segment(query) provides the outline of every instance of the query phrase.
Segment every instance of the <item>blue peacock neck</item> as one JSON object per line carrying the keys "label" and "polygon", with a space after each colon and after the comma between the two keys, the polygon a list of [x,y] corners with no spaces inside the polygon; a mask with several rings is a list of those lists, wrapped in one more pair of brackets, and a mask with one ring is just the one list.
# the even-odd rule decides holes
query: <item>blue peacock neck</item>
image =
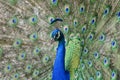
{"label": "blue peacock neck", "polygon": [[[54,80],[55,77],[55,80],[59,80],[60,77],[64,79],[66,75],[65,68],[65,42],[64,37],[59,41],[58,46],[56,53],[56,58],[54,63],[53,74],[53,80]],[[60,78],[60,80],[61,80],[61,79]]]}
{"label": "blue peacock neck", "polygon": [[[58,45],[56,53],[56,57],[54,67],[59,69],[64,72],[65,70],[65,60],[64,62],[65,58],[65,41],[63,37],[59,42]],[[59,71],[59,70],[58,69],[58,71]]]}

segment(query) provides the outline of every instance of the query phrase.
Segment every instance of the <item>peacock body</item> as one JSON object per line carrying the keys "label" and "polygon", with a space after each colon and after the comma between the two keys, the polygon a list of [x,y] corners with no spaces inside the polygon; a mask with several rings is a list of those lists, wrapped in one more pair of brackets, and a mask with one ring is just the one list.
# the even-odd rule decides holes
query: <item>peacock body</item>
{"label": "peacock body", "polygon": [[[0,80],[65,80],[106,80],[120,80],[120,61],[119,63],[120,57],[120,40],[119,42],[120,36],[120,0],[74,0],[76,1],[70,0],[0,0]],[[50,44],[50,33],[52,38],[57,39],[58,43]],[[59,35],[53,34],[55,30],[60,31]],[[62,22],[55,22],[54,23],[55,19],[62,19]],[[62,42],[59,41],[63,39]],[[59,39],[60,36],[60,40]]]}

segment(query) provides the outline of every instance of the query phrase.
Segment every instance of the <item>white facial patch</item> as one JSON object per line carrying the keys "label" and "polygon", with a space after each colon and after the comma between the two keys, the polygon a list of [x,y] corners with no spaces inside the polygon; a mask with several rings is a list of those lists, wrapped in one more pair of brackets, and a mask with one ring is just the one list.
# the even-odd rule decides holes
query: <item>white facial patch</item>
{"label": "white facial patch", "polygon": [[58,33],[57,40],[60,36],[60,30]]}

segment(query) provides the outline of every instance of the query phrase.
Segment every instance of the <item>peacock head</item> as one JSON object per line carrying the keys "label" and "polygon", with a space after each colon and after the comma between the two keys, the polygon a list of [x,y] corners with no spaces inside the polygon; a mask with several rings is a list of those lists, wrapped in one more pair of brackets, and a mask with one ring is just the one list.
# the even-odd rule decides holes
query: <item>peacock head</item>
{"label": "peacock head", "polygon": [[[51,43],[55,41],[61,41],[63,39],[64,41],[64,36],[62,32],[63,31],[61,31],[57,28],[55,29],[51,32],[51,36],[52,40],[51,38]],[[57,18],[55,19],[50,23],[52,24],[58,21],[62,22],[63,20],[61,18]]]}
{"label": "peacock head", "polygon": [[54,41],[59,41],[63,39],[64,39],[64,35],[63,35],[62,31],[59,30],[59,29],[55,29],[51,32],[51,36],[52,40],[51,38],[52,43]]}

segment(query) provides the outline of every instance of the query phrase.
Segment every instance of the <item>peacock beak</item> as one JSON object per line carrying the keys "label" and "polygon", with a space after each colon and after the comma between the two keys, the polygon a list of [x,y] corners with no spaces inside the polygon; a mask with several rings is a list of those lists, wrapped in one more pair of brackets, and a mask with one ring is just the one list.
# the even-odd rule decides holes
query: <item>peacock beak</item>
{"label": "peacock beak", "polygon": [[51,40],[51,44],[56,41],[52,38]]}

